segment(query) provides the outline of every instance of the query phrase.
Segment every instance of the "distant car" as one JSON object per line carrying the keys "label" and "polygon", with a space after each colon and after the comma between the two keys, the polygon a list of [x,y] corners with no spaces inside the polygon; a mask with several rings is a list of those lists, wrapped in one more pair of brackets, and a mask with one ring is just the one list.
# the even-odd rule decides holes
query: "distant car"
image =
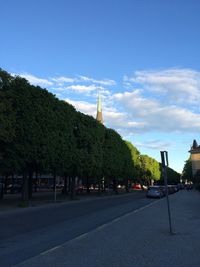
{"label": "distant car", "polygon": [[14,184],[11,184],[7,186],[7,191],[11,193],[11,194],[20,193],[21,193],[22,189],[22,185],[20,184],[16,184],[18,183]]}
{"label": "distant car", "polygon": [[180,184],[177,184],[179,190],[180,190],[184,189],[184,184],[182,183],[178,183]]}
{"label": "distant car", "polygon": [[166,197],[167,191],[166,193],[167,190],[165,186],[163,185],[158,185],[159,188],[162,192],[164,197],[165,195]]}
{"label": "distant car", "polygon": [[178,191],[177,187],[174,185],[168,185],[168,194],[172,194]]}
{"label": "distant car", "polygon": [[164,197],[164,193],[161,187],[159,186],[150,186],[147,191],[146,195],[147,197],[156,198],[160,198]]}
{"label": "distant car", "polygon": [[142,188],[142,186],[138,183],[136,183],[132,185],[132,189],[141,190]]}
{"label": "distant car", "polygon": [[[56,184],[56,189],[63,189],[64,185],[63,183],[58,183],[60,184]],[[54,189],[54,185],[51,185],[50,188],[53,189]]]}
{"label": "distant car", "polygon": [[84,187],[82,186],[78,186],[77,188],[76,186],[76,190],[75,188],[76,193],[82,193],[84,189]]}

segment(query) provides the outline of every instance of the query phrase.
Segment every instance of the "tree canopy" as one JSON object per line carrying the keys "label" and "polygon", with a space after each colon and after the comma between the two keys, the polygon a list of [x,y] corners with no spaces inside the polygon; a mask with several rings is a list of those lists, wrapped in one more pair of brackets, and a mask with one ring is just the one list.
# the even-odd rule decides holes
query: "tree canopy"
{"label": "tree canopy", "polygon": [[66,102],[58,99],[52,94],[45,89],[30,84],[26,79],[19,77],[13,77],[6,72],[0,69],[0,169],[2,175],[16,174],[21,175],[31,184],[33,173],[51,173],[59,176],[85,179],[91,183],[96,182],[100,183],[103,178],[106,184],[113,183],[117,185],[118,181],[127,185],[129,180],[136,181],[136,180],[148,183],[150,179],[158,180],[160,177],[160,172],[159,163],[154,159],[146,155],[141,155],[137,148],[129,142],[123,140],[121,136],[115,131],[107,128],[92,117],[76,111],[74,107]]}

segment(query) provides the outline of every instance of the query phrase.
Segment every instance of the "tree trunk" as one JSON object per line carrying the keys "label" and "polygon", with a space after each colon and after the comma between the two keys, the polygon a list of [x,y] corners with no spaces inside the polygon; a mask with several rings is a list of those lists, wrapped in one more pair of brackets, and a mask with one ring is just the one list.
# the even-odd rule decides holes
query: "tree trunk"
{"label": "tree trunk", "polygon": [[56,172],[54,170],[53,177],[53,190],[55,193],[56,185]]}
{"label": "tree trunk", "polygon": [[98,195],[101,195],[102,191],[102,183],[101,179],[98,179]]}
{"label": "tree trunk", "polygon": [[68,191],[67,188],[68,190],[67,185],[68,187],[67,183],[68,181],[67,176],[64,176],[64,186],[62,192],[62,193],[66,195],[68,192]]}
{"label": "tree trunk", "polygon": [[118,186],[118,184],[117,180],[114,178],[113,181],[113,190],[115,193],[116,194],[120,193],[118,191],[117,184]]}
{"label": "tree trunk", "polygon": [[4,193],[4,184],[2,183],[0,183],[0,199],[3,199]]}
{"label": "tree trunk", "polygon": [[25,172],[23,175],[23,182],[22,197],[23,202],[24,201],[28,201],[28,182],[27,175]]}
{"label": "tree trunk", "polygon": [[5,181],[4,186],[5,184],[4,189],[4,193],[7,194],[8,180],[8,175],[5,175]]}
{"label": "tree trunk", "polygon": [[126,192],[129,193],[129,183],[128,179],[126,179],[125,184]]}
{"label": "tree trunk", "polygon": [[35,176],[36,174],[34,185],[34,192],[37,192],[38,184],[39,183],[38,178],[38,173],[36,170]]}
{"label": "tree trunk", "polygon": [[31,170],[29,171],[28,184],[28,199],[32,199],[32,190],[33,176],[33,171]]}
{"label": "tree trunk", "polygon": [[74,200],[75,196],[75,177],[71,177],[71,185],[70,196],[71,200]]}
{"label": "tree trunk", "polygon": [[86,180],[87,194],[90,194],[90,187],[89,178],[87,176]]}
{"label": "tree trunk", "polygon": [[56,185],[56,171],[54,171],[53,178],[53,184],[54,198],[55,203],[57,199]]}
{"label": "tree trunk", "polygon": [[71,190],[71,178],[69,177],[67,177],[67,193],[70,194]]}

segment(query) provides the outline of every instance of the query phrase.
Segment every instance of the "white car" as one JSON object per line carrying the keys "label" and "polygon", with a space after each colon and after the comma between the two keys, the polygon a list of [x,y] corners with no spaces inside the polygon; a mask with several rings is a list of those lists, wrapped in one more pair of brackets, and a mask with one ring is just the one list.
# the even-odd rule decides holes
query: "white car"
{"label": "white car", "polygon": [[146,195],[147,197],[158,198],[162,198],[164,195],[163,190],[159,187],[161,186],[150,186],[147,191]]}

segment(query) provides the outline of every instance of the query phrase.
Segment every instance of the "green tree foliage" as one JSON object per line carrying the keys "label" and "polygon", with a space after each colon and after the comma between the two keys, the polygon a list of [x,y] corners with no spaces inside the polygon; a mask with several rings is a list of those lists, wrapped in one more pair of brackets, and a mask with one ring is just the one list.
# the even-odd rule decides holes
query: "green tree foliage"
{"label": "green tree foliage", "polygon": [[[28,174],[30,183],[32,175],[35,171],[45,172],[66,172],[70,173],[72,168],[71,159],[75,150],[75,138],[73,138],[73,125],[76,112],[72,106],[64,102],[57,99],[45,90],[38,87],[31,86],[26,80],[19,77],[10,79],[1,85],[0,93],[4,96],[1,99],[0,106],[2,107],[6,99],[8,103],[6,112],[11,106],[10,118],[5,116],[1,111],[1,123],[2,129],[5,128],[9,138],[5,137],[1,130],[1,154],[2,152],[1,169],[5,172],[23,174],[25,178],[24,185]],[[1,83],[5,80],[5,73],[1,72]],[[12,124],[12,128],[7,126]]]}
{"label": "green tree foliage", "polygon": [[140,182],[141,174],[142,170],[141,169],[141,163],[140,156],[141,156],[139,151],[131,142],[127,141],[125,141],[126,144],[131,154],[132,164],[132,170],[131,177],[129,177],[133,180],[131,181],[136,181]]}
{"label": "green tree foliage", "polygon": [[9,89],[13,79],[9,74],[4,71],[0,70],[0,123],[0,163],[1,173],[6,173],[11,166],[12,164],[12,157],[11,155],[13,154],[11,149],[13,141],[15,137],[16,133],[15,127],[16,123],[16,116],[12,101],[12,94]]}
{"label": "green tree foliage", "polygon": [[6,72],[0,69],[0,174],[5,175],[16,174],[23,175],[23,183],[24,187],[23,194],[24,199],[31,197],[32,183],[32,178],[34,173],[39,173],[43,174],[52,173],[56,178],[56,175],[63,176],[69,185],[72,197],[75,191],[75,182],[77,177],[87,182],[88,188],[91,183],[96,183],[101,184],[103,179],[105,184],[113,184],[116,191],[118,182],[125,184],[128,190],[128,179],[144,179],[145,182],[151,179],[158,180],[160,174],[158,162],[146,155],[140,155],[140,152],[129,142],[125,142],[117,132],[111,129],[106,128],[92,117],[88,116],[76,111],[74,107],[64,101],[60,101],[52,94],[42,88],[30,85],[28,81],[20,77],[13,77]]}
{"label": "green tree foliage", "polygon": [[167,167],[167,174],[168,180],[168,184],[176,184],[180,183],[180,173],[177,172],[171,168]]}
{"label": "green tree foliage", "polygon": [[185,165],[184,165],[181,178],[186,181],[187,179],[187,181],[191,181],[193,178],[192,170],[192,166],[191,157],[189,157],[188,160],[185,161]]}
{"label": "green tree foliage", "polygon": [[117,185],[119,181],[125,180],[125,181],[127,185],[127,181],[131,174],[132,163],[131,160],[131,154],[126,144],[122,139],[120,135],[115,131],[111,129],[106,129],[104,146],[103,147],[103,176],[105,177],[106,181],[108,184],[112,182],[114,187],[114,189],[117,193]]}
{"label": "green tree foliage", "polygon": [[[191,182],[192,181],[196,189],[200,190],[200,173],[199,169],[195,174],[196,175],[193,175],[192,168],[192,164],[191,157],[189,157],[188,160],[185,161],[185,163],[181,177],[182,180],[186,182],[187,180],[187,182]],[[194,140],[194,142],[195,144],[196,140]],[[194,147],[194,143],[193,145]],[[197,144],[196,145],[197,147]]]}
{"label": "green tree foliage", "polygon": [[141,168],[142,172],[141,173],[141,177],[143,180],[145,184],[149,185],[151,184],[151,180],[157,181],[159,180],[161,175],[160,171],[160,167],[158,162],[154,159],[150,157],[147,155],[141,155],[140,160],[141,158]]}
{"label": "green tree foliage", "polygon": [[[169,167],[167,167],[167,179],[169,186],[170,184],[174,185],[172,184],[176,184],[180,183],[180,177],[181,177],[180,173],[176,172],[176,171]],[[164,184],[164,178],[161,174],[161,178],[159,182],[159,183]],[[160,163],[160,169],[162,168]]]}
{"label": "green tree foliage", "polygon": [[73,162],[76,163],[76,176],[81,177],[87,185],[88,191],[89,194],[89,188],[92,183],[100,182],[103,174],[102,172],[103,156],[103,146],[105,134],[105,127],[92,117],[83,114],[78,111],[75,121],[74,132],[76,139],[76,157]]}

